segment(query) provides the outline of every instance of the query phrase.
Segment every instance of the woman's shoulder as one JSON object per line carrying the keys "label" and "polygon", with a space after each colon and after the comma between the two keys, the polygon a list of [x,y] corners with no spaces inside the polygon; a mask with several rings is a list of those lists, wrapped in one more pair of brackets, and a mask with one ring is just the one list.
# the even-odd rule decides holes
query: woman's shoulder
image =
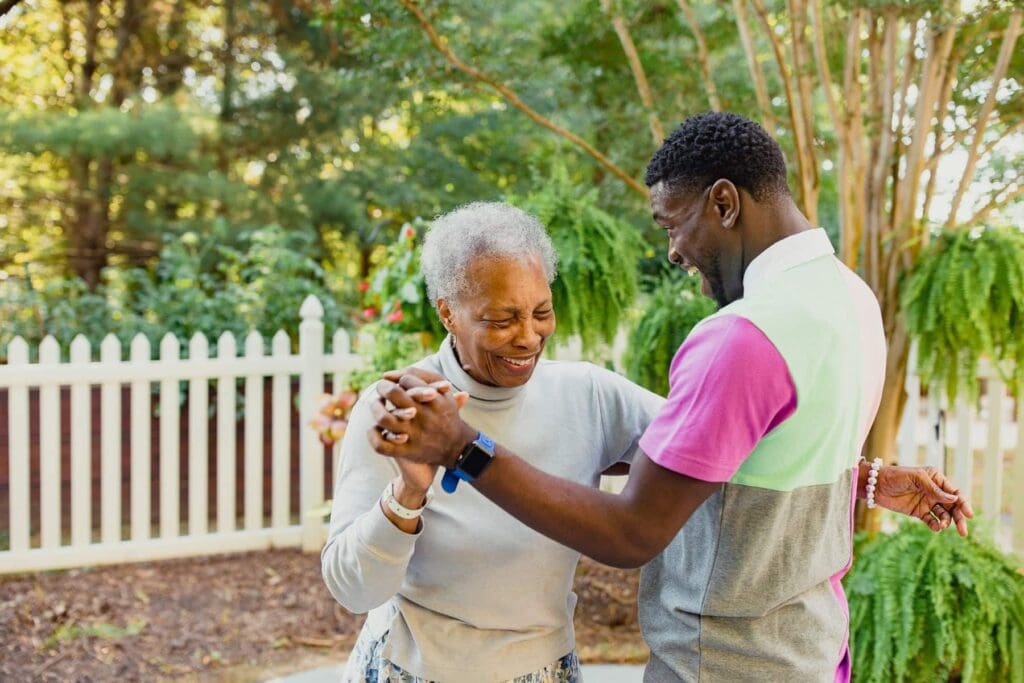
{"label": "woman's shoulder", "polygon": [[587,387],[596,395],[613,395],[641,400],[661,400],[661,398],[616,371],[585,361],[572,361],[544,360],[541,365],[547,383],[556,386],[564,386],[575,385],[576,388]]}

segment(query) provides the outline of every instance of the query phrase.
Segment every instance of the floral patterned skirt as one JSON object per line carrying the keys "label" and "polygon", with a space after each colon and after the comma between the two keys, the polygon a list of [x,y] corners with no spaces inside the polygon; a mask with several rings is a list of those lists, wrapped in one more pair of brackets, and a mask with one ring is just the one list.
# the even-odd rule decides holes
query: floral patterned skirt
{"label": "floral patterned skirt", "polygon": [[[383,657],[382,653],[388,637],[387,633],[374,640],[364,628],[349,658],[343,677],[343,683],[435,683],[408,673],[392,662]],[[514,678],[507,683],[581,683],[578,658],[574,651],[537,671]]]}

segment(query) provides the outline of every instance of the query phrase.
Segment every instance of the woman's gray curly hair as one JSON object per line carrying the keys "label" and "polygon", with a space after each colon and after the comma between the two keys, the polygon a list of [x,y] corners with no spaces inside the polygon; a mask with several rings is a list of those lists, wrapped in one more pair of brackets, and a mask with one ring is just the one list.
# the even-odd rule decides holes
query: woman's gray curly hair
{"label": "woman's gray curly hair", "polygon": [[524,260],[536,257],[541,261],[549,284],[554,280],[557,268],[557,256],[552,243],[544,227],[537,218],[518,208],[501,202],[473,202],[438,217],[430,224],[421,252],[421,267],[431,302],[436,306],[437,299],[443,299],[450,305],[456,305],[460,297],[469,287],[466,271],[474,259],[483,256]]}

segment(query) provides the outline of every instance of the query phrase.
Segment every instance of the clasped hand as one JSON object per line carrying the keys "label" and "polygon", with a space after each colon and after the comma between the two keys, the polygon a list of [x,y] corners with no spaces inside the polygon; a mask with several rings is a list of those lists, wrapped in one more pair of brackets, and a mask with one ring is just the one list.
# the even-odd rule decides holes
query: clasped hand
{"label": "clasped hand", "polygon": [[452,465],[464,446],[476,438],[477,432],[461,420],[458,412],[468,399],[466,392],[454,392],[452,386],[440,375],[416,368],[386,373],[377,386],[378,397],[372,404],[372,413],[376,424],[366,433],[372,448],[381,455],[434,467]]}

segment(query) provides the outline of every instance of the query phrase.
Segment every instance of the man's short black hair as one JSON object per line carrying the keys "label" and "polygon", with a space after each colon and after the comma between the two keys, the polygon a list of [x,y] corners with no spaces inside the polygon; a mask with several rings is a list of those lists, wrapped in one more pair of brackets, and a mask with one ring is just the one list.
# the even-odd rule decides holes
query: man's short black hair
{"label": "man's short black hair", "polygon": [[662,181],[671,192],[680,189],[701,191],[719,179],[727,179],[739,188],[745,189],[758,201],[768,201],[775,197],[789,194],[785,161],[779,146],[769,134],[755,122],[736,114],[724,112],[706,112],[689,117],[668,136],[647,166],[645,181],[649,188]]}

